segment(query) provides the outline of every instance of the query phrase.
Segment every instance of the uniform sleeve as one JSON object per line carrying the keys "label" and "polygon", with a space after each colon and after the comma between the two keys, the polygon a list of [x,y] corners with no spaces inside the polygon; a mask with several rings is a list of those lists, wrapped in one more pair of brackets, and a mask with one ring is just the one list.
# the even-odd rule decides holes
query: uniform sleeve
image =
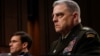
{"label": "uniform sleeve", "polygon": [[58,41],[59,40],[54,41],[50,46],[50,52],[47,54],[52,55],[53,53],[53,51]]}

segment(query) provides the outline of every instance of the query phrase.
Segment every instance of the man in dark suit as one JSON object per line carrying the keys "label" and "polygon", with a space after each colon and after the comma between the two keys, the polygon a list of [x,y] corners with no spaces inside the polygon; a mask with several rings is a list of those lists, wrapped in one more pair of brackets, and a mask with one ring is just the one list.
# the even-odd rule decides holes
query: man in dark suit
{"label": "man in dark suit", "polygon": [[32,40],[28,34],[22,31],[21,31],[14,33],[11,37],[10,44],[9,42],[11,56],[32,56],[29,52],[30,46],[31,48]]}
{"label": "man in dark suit", "polygon": [[100,38],[96,32],[92,29],[88,27],[83,27],[81,24],[80,9],[79,5],[74,1],[72,0],[58,0],[54,2],[53,7],[53,20],[56,32],[61,33],[62,35],[62,37],[61,37],[57,40],[52,43],[51,48],[49,54],[49,55],[53,55],[57,56],[62,55],[74,55],[78,56],[77,55],[81,56],[84,55],[82,56],[87,55],[100,55]]}

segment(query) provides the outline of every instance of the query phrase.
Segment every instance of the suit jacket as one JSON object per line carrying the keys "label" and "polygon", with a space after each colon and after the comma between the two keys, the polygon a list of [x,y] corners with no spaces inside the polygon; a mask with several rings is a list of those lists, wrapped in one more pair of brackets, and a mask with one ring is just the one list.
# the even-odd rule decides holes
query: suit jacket
{"label": "suit jacket", "polygon": [[58,40],[57,40],[52,43],[50,50],[49,55],[53,55],[57,56],[62,55],[75,55],[73,56],[77,55],[75,56],[80,55],[80,56],[84,55],[82,56],[87,55],[100,55],[100,38],[96,32],[92,29],[88,27],[82,27],[81,24],[79,24],[73,28],[70,33],[67,37],[66,39],[62,40],[61,36]]}
{"label": "suit jacket", "polygon": [[22,52],[18,55],[21,56],[32,56],[29,52],[23,53],[25,52]]}

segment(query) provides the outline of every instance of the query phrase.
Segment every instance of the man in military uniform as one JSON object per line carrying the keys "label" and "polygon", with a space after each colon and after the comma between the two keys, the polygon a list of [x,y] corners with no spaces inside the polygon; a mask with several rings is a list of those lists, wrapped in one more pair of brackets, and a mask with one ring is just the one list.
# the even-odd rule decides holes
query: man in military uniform
{"label": "man in military uniform", "polygon": [[61,33],[62,35],[60,38],[52,43],[51,48],[49,54],[49,55],[53,55],[57,56],[62,55],[74,55],[78,56],[77,55],[81,56],[84,55],[82,56],[89,55],[100,55],[100,39],[97,33],[92,29],[88,27],[83,27],[81,24],[80,9],[79,5],[74,1],[70,0],[58,0],[54,2],[53,7],[53,20],[56,32]]}
{"label": "man in military uniform", "polygon": [[9,42],[11,56],[32,56],[29,52],[30,46],[31,48],[32,40],[28,34],[22,31],[20,31],[15,33],[14,33],[11,38],[10,43]]}

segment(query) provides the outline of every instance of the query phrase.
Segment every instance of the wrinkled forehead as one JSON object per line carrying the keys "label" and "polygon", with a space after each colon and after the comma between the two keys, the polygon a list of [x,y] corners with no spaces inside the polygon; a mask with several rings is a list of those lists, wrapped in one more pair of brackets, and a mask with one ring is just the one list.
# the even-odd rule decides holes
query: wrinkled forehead
{"label": "wrinkled forehead", "polygon": [[51,14],[63,13],[71,13],[68,8],[65,4],[60,4],[56,5],[53,9],[53,13]]}
{"label": "wrinkled forehead", "polygon": [[64,4],[59,4],[55,6],[54,6],[53,10],[67,10],[68,9],[66,5]]}

